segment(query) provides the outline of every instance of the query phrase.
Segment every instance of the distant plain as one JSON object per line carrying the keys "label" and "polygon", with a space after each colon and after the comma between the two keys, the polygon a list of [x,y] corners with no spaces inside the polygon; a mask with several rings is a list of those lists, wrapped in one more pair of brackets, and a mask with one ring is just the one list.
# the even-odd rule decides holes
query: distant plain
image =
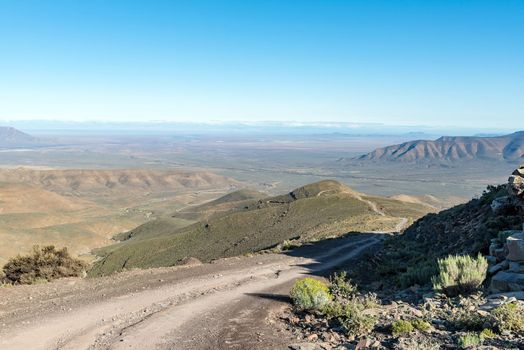
{"label": "distant plain", "polygon": [[[47,141],[35,146],[13,147],[0,147],[0,224],[0,238],[7,243],[0,250],[0,263],[16,253],[28,251],[32,245],[52,243],[60,246],[67,245],[75,253],[90,259],[89,250],[110,244],[112,236],[130,230],[139,225],[190,205],[196,205],[219,197],[236,189],[247,188],[271,195],[281,194],[310,183],[333,178],[359,192],[414,202],[422,202],[439,209],[452,206],[480,193],[488,184],[503,183],[515,165],[507,162],[462,162],[451,164],[402,164],[358,161],[353,159],[376,148],[411,140],[414,135],[384,136],[359,136],[340,134],[296,135],[236,134],[123,136],[119,135],[71,135],[64,132],[40,137]],[[176,186],[157,177],[153,181],[147,180],[154,174],[163,174],[174,171],[195,174],[211,174],[217,181],[191,182]],[[101,179],[99,171],[105,171],[107,176],[129,176],[135,172],[141,180],[114,187],[113,180]],[[19,207],[16,203],[21,195],[40,205]],[[93,170],[89,172],[66,173],[65,169]],[[190,222],[179,221],[182,227]]]}

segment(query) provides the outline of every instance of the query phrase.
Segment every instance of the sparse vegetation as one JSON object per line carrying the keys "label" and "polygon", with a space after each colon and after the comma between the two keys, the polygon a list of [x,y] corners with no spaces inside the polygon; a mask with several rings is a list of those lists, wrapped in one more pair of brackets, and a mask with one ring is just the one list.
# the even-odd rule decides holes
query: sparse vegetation
{"label": "sparse vegetation", "polygon": [[409,321],[405,320],[399,320],[394,322],[391,326],[391,331],[394,336],[398,336],[406,334],[413,332],[414,328],[413,324]]}
{"label": "sparse vegetation", "polygon": [[371,272],[368,267],[364,267],[367,276],[373,272],[375,277],[395,283],[401,288],[405,288],[415,285],[423,286],[432,282],[430,278],[438,273],[437,259],[442,259],[450,255],[468,255],[475,256],[480,252],[487,253],[491,239],[498,238],[499,232],[510,230],[520,230],[522,223],[522,219],[518,212],[509,212],[503,215],[498,215],[493,212],[490,206],[492,200],[508,194],[504,186],[490,186],[479,199],[474,199],[468,202],[440,212],[428,214],[414,223],[401,235],[389,238],[384,243],[384,249],[374,257],[377,267]]}
{"label": "sparse vegetation", "polygon": [[332,296],[329,291],[329,287],[324,282],[311,278],[305,278],[297,281],[292,288],[290,294],[294,304],[299,310],[321,310],[332,300]]}
{"label": "sparse vegetation", "polygon": [[83,262],[70,256],[66,248],[58,250],[53,246],[46,246],[42,248],[34,246],[32,254],[24,256],[18,256],[9,260],[3,267],[3,281],[7,283],[16,284],[32,284],[50,281],[62,277],[77,277],[82,276],[85,272],[86,264]]}
{"label": "sparse vegetation", "polygon": [[522,307],[515,303],[508,303],[498,307],[492,311],[491,315],[493,316],[494,320],[494,324],[497,329],[502,332],[506,331],[511,332],[520,332],[524,331],[524,311]]}
{"label": "sparse vegetation", "polygon": [[431,279],[435,290],[442,292],[449,296],[453,296],[471,293],[477,290],[485,279],[488,266],[487,260],[479,254],[476,259],[469,256],[449,256],[446,258],[438,260],[439,274]]}
{"label": "sparse vegetation", "polygon": [[347,277],[347,273],[344,271],[339,273],[335,273],[330,279],[330,291],[335,297],[344,298],[350,298],[356,295],[358,291],[356,285],[352,284],[350,280]]}
{"label": "sparse vegetation", "polygon": [[415,329],[416,329],[423,332],[428,331],[431,327],[430,323],[424,320],[418,319],[413,319],[415,320],[411,320],[411,323]]}
{"label": "sparse vegetation", "polygon": [[496,335],[491,329],[485,328],[487,329],[483,329],[479,334],[479,336],[481,339],[483,341],[487,339],[492,339],[496,337]]}
{"label": "sparse vegetation", "polygon": [[435,262],[433,261],[429,262],[427,261],[416,265],[408,267],[406,272],[399,276],[399,283],[402,288],[406,288],[415,285],[424,285],[430,282],[432,277],[438,273],[438,270]]}
{"label": "sparse vegetation", "polygon": [[[317,239],[340,236],[352,232],[394,229],[399,221],[398,217],[380,215],[370,209],[368,204],[360,199],[351,189],[336,181],[326,180],[301,187],[285,195],[241,201],[242,205],[224,208],[225,202],[220,199],[215,201],[215,206],[209,204],[193,210],[208,213],[218,210],[219,214],[211,215],[205,214],[205,220],[197,215],[184,218],[199,218],[201,221],[182,228],[173,225],[171,220],[158,219],[147,223],[129,233],[132,239],[97,250],[96,254],[102,257],[93,267],[89,274],[95,276],[104,275],[127,268],[143,268],[175,265],[183,256],[192,256],[204,262],[220,258],[242,255],[251,252],[273,249],[279,251]],[[427,208],[420,205],[383,198],[382,203],[390,201],[403,210],[403,215],[415,218],[420,217]],[[222,211],[216,209],[217,204]]]}
{"label": "sparse vegetation", "polygon": [[476,347],[482,344],[483,341],[480,336],[476,333],[467,333],[459,337],[458,342],[459,346],[464,349],[473,348],[471,347]]}
{"label": "sparse vegetation", "polygon": [[487,317],[481,315],[474,310],[471,310],[467,308],[461,308],[459,309],[455,309],[454,312],[444,316],[447,320],[452,329],[463,331],[481,331],[484,327],[485,324],[489,321]]}
{"label": "sparse vegetation", "polygon": [[336,319],[349,335],[360,336],[367,334],[373,330],[377,322],[377,318],[365,312],[377,305],[376,300],[371,296],[355,296],[350,299],[344,300],[336,300],[325,307],[323,311],[324,315],[329,319]]}
{"label": "sparse vegetation", "polygon": [[[481,198],[437,214],[429,214],[411,227],[402,235],[394,236],[385,240],[381,252],[367,252],[360,261],[348,268],[352,281],[358,281],[365,289],[377,292],[387,306],[369,310],[363,306],[357,307],[360,294],[345,274],[338,274],[332,277],[330,286],[334,299],[323,311],[324,320],[318,313],[309,330],[322,338],[322,333],[315,330],[315,324],[328,325],[331,330],[345,329],[352,337],[360,332],[376,343],[378,347],[401,349],[438,349],[442,347],[476,348],[484,342],[490,345],[514,348],[516,344],[522,344],[524,328],[524,310],[520,301],[502,305],[489,312],[490,299],[487,299],[482,287],[488,267],[487,259],[481,255],[479,251],[486,252],[489,241],[495,239],[503,243],[510,233],[504,230],[519,229],[521,217],[512,214],[518,210],[508,207],[503,216],[495,214],[485,196],[492,198],[504,195],[503,187],[494,187],[488,189]],[[354,325],[366,325],[361,316],[370,317],[370,326],[358,328]],[[437,331],[431,333],[432,323]]]}

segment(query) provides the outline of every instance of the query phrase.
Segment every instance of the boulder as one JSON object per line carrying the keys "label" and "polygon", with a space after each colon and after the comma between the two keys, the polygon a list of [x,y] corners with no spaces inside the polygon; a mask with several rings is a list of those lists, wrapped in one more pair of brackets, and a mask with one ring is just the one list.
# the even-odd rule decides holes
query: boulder
{"label": "boulder", "polygon": [[[495,256],[489,255],[487,257],[486,255],[486,260],[487,260],[489,264],[493,265],[497,263],[497,260]],[[491,250],[490,251],[491,253]]]}
{"label": "boulder", "polygon": [[508,180],[508,188],[511,194],[512,194],[516,197],[524,200],[524,165],[521,165],[518,169],[514,171]]}
{"label": "boulder", "polygon": [[501,271],[492,277],[490,288],[492,293],[497,293],[511,291],[524,291],[524,274],[506,271]]}
{"label": "boulder", "polygon": [[500,271],[504,270],[508,268],[508,261],[506,260],[503,261],[488,268],[488,273],[491,275],[493,275]]}
{"label": "boulder", "polygon": [[[510,298],[514,298],[517,300],[524,301],[524,291],[512,291],[514,292],[509,292],[494,294],[488,296],[487,299],[500,299],[504,301]],[[489,304],[490,303],[486,303],[485,305]]]}
{"label": "boulder", "polygon": [[497,259],[497,261],[503,261],[505,260],[508,253],[507,248],[504,247],[502,248],[495,249],[494,254],[494,255]]}
{"label": "boulder", "polygon": [[524,261],[524,232],[520,232],[507,237],[506,244],[508,251],[507,259],[513,261]]}
{"label": "boulder", "polygon": [[513,272],[520,273],[524,273],[524,262],[510,261],[509,262],[508,271]]}

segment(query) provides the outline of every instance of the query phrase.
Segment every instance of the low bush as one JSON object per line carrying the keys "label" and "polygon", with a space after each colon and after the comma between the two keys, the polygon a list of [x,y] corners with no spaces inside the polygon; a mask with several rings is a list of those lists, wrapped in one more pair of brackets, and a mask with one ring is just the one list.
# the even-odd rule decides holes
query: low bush
{"label": "low bush", "polygon": [[486,323],[489,323],[489,318],[482,316],[474,310],[469,310],[465,308],[461,309],[457,309],[451,314],[447,315],[443,315],[453,329],[460,331],[466,331],[470,332],[477,331],[481,331],[484,327]]}
{"label": "low bush", "polygon": [[355,295],[347,299],[338,299],[328,304],[323,310],[324,315],[329,319],[336,319],[349,335],[362,336],[367,334],[373,330],[377,322],[377,318],[369,314],[369,310],[378,306],[378,302],[375,295],[371,294],[362,296],[360,295]]}
{"label": "low bush", "polygon": [[479,335],[475,333],[468,333],[459,337],[458,342],[459,346],[463,349],[466,349],[476,347],[481,345],[483,341]]}
{"label": "low bush", "polygon": [[352,302],[345,304],[340,304],[336,303],[326,315],[330,317],[335,317],[344,328],[348,334],[356,336],[362,336],[371,332],[374,328],[377,322],[376,318],[365,313],[366,308],[363,304],[356,302]]}
{"label": "low bush", "polygon": [[290,294],[294,304],[299,310],[322,310],[333,298],[329,291],[329,287],[323,282],[309,277],[297,281],[292,288]]}
{"label": "low bush", "polygon": [[499,331],[520,332],[524,331],[524,311],[518,304],[514,303],[509,303],[500,306],[493,310],[491,314],[494,320],[494,325]]}
{"label": "low bush", "polygon": [[3,279],[4,283],[17,284],[32,284],[50,281],[58,278],[67,277],[79,277],[85,274],[86,264],[80,260],[70,256],[66,248],[58,250],[53,246],[46,246],[42,248],[35,246],[31,254],[24,256],[18,256],[9,260],[3,267]]}
{"label": "low bush", "polygon": [[435,290],[442,292],[449,296],[456,296],[462,294],[469,294],[479,289],[485,279],[488,266],[487,260],[479,254],[476,259],[469,256],[449,256],[443,259],[438,259],[438,275],[432,278],[433,285]]}
{"label": "low bush", "polygon": [[412,286],[416,284],[420,285],[424,285],[431,282],[432,277],[438,273],[437,267],[434,261],[430,262],[426,262],[409,267],[406,272],[402,273],[399,277],[399,283],[402,288],[407,288]]}
{"label": "low bush", "polygon": [[392,335],[397,336],[410,333],[414,330],[414,327],[410,321],[403,320],[399,320],[394,322],[391,327]]}
{"label": "low bush", "polygon": [[330,291],[332,295],[336,298],[350,298],[356,295],[358,291],[356,286],[350,282],[345,271],[339,273],[335,273],[330,279]]}
{"label": "low bush", "polygon": [[496,337],[496,335],[491,329],[485,328],[487,329],[483,329],[479,334],[480,339],[481,337],[481,340],[491,339]]}
{"label": "low bush", "polygon": [[424,320],[418,319],[416,319],[411,321],[412,326],[416,329],[420,331],[424,332],[430,329],[431,327],[430,323]]}

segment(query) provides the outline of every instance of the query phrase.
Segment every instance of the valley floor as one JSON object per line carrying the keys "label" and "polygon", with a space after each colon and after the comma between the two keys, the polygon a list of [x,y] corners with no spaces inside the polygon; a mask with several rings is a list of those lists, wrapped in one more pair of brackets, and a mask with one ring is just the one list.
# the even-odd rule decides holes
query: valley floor
{"label": "valley floor", "polygon": [[130,271],[102,278],[84,279],[66,279],[43,285],[0,288],[0,349],[223,349],[285,349],[296,340],[271,325],[273,313],[278,313],[287,301],[287,295],[294,280],[304,275],[324,274],[381,243],[383,234],[355,234],[302,247],[285,254],[259,254],[254,256],[222,259],[210,264]]}

